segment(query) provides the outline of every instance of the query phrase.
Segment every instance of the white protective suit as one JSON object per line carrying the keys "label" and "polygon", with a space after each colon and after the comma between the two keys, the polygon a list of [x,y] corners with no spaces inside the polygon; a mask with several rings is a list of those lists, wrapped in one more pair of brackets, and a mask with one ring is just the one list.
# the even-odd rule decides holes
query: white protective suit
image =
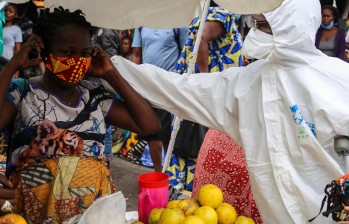
{"label": "white protective suit", "polygon": [[[279,8],[265,15],[273,31],[274,47],[268,57],[241,68],[231,68],[219,73],[182,75],[165,71],[150,65],[136,65],[119,57],[112,58],[114,64],[121,74],[135,89],[155,106],[169,111],[179,117],[197,122],[209,127],[225,131],[237,142],[242,145],[245,152],[253,193],[264,223],[301,224],[318,214],[326,185],[344,173],[344,158],[334,152],[334,137],[338,135],[349,136],[349,64],[338,59],[328,57],[316,49],[314,45],[316,31],[322,21],[319,0],[285,0]],[[333,223],[330,217],[326,218],[320,215],[313,223]]]}

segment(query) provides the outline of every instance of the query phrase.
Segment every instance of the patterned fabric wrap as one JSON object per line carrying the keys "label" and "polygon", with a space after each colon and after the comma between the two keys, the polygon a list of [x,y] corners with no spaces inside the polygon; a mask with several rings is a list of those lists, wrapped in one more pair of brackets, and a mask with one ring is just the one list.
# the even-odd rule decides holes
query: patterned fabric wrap
{"label": "patterned fabric wrap", "polygon": [[91,63],[91,58],[83,57],[68,57],[70,58],[62,57],[58,57],[52,54],[48,54],[50,55],[45,63],[45,67],[54,74],[61,79],[65,81],[73,83],[77,83],[81,81],[86,74],[89,67]]}
{"label": "patterned fabric wrap", "polygon": [[169,181],[170,185],[175,186],[181,186],[181,188],[188,191],[192,191],[193,189],[194,180],[194,176],[196,164],[196,159],[192,158],[182,158],[174,154],[173,153],[168,169],[166,170],[166,174],[169,175]]}
{"label": "patterned fabric wrap", "polygon": [[[242,55],[241,57],[242,40],[241,36],[237,29],[235,21],[236,19],[234,15],[228,11],[218,7],[210,7],[208,10],[208,15],[206,21],[214,21],[221,22],[224,28],[225,32],[220,38],[213,40],[208,43],[209,55],[208,59],[209,71],[210,73],[213,72],[221,71],[229,67],[242,66]],[[193,51],[196,38],[196,34],[200,25],[200,21],[197,16],[192,22],[188,29],[190,29],[189,38],[186,43],[180,55],[180,58],[176,66],[176,72],[180,74],[187,72],[188,66],[188,59],[192,51]],[[195,68],[195,73],[199,72],[198,66],[196,63]]]}
{"label": "patterned fabric wrap", "polygon": [[206,184],[214,184],[220,188],[223,192],[225,202],[229,203],[234,206],[238,214],[250,217],[254,220],[256,224],[261,224],[262,221],[253,196],[250,182],[246,166],[246,162],[242,148],[238,145],[225,133],[210,129],[209,130],[206,135],[197,160],[197,167],[195,173],[194,180],[193,197],[197,197],[198,192],[200,187]]}
{"label": "patterned fabric wrap", "polygon": [[[208,47],[209,51],[208,60],[209,72],[223,71],[225,68],[242,66],[242,55],[241,57],[242,40],[235,23],[235,15],[224,9],[219,7],[209,7],[206,21],[216,21],[222,23],[225,33],[219,38],[208,42]],[[173,155],[166,173],[170,176],[170,184],[175,186],[180,184],[186,190],[191,191],[193,188],[193,175],[195,171],[196,161],[195,159],[186,159]],[[180,74],[186,73],[188,68],[188,58],[193,50],[197,32],[201,21],[196,17],[189,27],[190,30],[189,37],[180,55],[180,57],[176,66],[176,72]],[[199,72],[197,63],[195,66],[195,72]]]}
{"label": "patterned fabric wrap", "polygon": [[83,213],[91,204],[97,198],[114,193],[116,190],[110,173],[106,166],[100,161],[92,158],[76,157],[61,157],[57,159],[50,159],[29,167],[25,167],[12,176],[12,180],[16,187],[16,197],[17,205],[15,210],[24,216],[29,223],[37,224],[46,223],[61,223],[68,220],[74,216]]}

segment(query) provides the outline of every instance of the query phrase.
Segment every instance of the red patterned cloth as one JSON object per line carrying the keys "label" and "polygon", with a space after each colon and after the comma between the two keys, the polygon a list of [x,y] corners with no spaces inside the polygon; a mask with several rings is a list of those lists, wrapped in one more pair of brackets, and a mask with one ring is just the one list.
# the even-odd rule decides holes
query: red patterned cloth
{"label": "red patterned cloth", "polygon": [[262,223],[260,215],[255,203],[252,192],[247,169],[246,166],[246,161],[243,153],[243,149],[238,145],[225,133],[210,129],[206,135],[199,154],[197,161],[196,169],[194,177],[194,188],[192,194],[196,198],[200,187],[206,184],[214,184],[223,190],[224,201],[234,206],[238,214],[250,217],[258,224]]}

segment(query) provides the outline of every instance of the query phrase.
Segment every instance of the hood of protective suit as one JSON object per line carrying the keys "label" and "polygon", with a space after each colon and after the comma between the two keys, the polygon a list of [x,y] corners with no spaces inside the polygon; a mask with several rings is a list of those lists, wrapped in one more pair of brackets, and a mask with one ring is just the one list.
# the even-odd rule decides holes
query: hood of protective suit
{"label": "hood of protective suit", "polygon": [[269,61],[280,65],[284,67],[298,67],[303,65],[312,63],[316,58],[322,54],[315,46],[315,38],[317,30],[321,23],[321,7],[318,0],[284,0],[281,6],[274,11],[263,14],[266,18],[273,32],[274,44],[275,46],[269,57]]}

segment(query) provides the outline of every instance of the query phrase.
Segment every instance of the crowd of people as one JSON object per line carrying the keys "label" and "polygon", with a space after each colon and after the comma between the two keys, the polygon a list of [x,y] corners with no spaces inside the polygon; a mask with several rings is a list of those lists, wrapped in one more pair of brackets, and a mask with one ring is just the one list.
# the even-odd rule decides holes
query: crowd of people
{"label": "crowd of people", "polygon": [[[339,13],[335,6],[322,4],[321,15],[317,15],[315,0],[285,0],[280,8],[262,15],[253,15],[247,36],[240,35],[241,16],[231,13],[212,2],[207,15],[193,76],[186,75],[200,22],[198,17],[185,27],[170,29],[156,29],[141,27],[130,30],[117,30],[93,27],[79,10],[73,12],[59,7],[52,10],[39,8],[31,1],[22,6],[10,3],[3,8],[4,21],[0,81],[0,126],[8,145],[7,152],[6,173],[0,176],[0,212],[14,211],[21,214],[31,223],[60,223],[84,212],[95,199],[116,192],[118,181],[111,178],[109,165],[115,140],[112,134],[118,129],[137,134],[137,140],[147,143],[155,172],[162,172],[163,155],[170,141],[174,115],[183,119],[182,126],[187,120],[206,129],[200,150],[175,148],[167,171],[172,186],[191,192],[195,198],[199,188],[210,182],[222,189],[225,201],[233,204],[239,214],[252,217],[256,223],[303,223],[317,214],[321,203],[323,184],[343,174],[343,159],[333,152],[334,137],[338,135],[348,136],[348,94],[342,94],[349,82],[342,69],[349,69],[344,61],[348,61],[349,35],[339,25]],[[322,94],[313,82],[332,93],[336,100]],[[325,219],[318,218],[321,223],[327,223]],[[331,84],[339,87],[332,91]]]}

